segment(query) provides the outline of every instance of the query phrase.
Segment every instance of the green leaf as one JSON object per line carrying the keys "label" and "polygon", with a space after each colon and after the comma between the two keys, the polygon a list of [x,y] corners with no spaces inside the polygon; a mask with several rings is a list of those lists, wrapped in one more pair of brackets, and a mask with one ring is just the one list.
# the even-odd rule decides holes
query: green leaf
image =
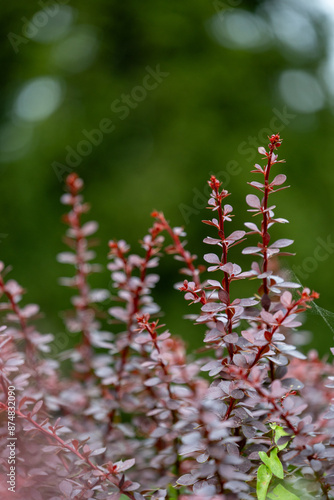
{"label": "green leaf", "polygon": [[266,465],[262,464],[259,468],[257,472],[257,486],[256,484],[257,498],[259,500],[266,500],[267,491],[272,477],[272,474],[270,470]]}
{"label": "green leaf", "polygon": [[276,424],[270,424],[271,427],[274,431],[274,440],[277,446],[279,451],[283,450],[288,444],[288,442],[284,443],[286,444],[279,445],[277,444],[279,439],[284,436],[290,435],[281,427]]}
{"label": "green leaf", "polygon": [[280,479],[284,479],[284,474],[283,467],[277,455],[279,449],[275,447],[270,453],[270,454],[269,458],[265,452],[259,452],[259,455],[261,459],[264,463],[274,475]]}
{"label": "green leaf", "polygon": [[168,498],[171,500],[177,500],[179,497],[180,489],[177,489],[170,485],[168,488]]}
{"label": "green leaf", "polygon": [[286,489],[280,484],[274,488],[274,490],[267,496],[272,500],[300,500],[300,498]]}

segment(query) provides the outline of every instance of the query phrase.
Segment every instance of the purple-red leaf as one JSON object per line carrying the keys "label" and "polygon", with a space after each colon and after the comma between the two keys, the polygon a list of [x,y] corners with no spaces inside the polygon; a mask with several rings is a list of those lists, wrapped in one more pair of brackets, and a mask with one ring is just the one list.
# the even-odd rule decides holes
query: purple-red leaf
{"label": "purple-red leaf", "polygon": [[70,497],[72,490],[73,489],[72,484],[65,480],[62,480],[59,485],[59,489],[63,495],[67,498],[71,498]]}
{"label": "purple-red leaf", "polygon": [[218,292],[218,296],[221,302],[225,303],[223,304],[228,304],[229,302],[229,295],[224,289],[220,289]]}

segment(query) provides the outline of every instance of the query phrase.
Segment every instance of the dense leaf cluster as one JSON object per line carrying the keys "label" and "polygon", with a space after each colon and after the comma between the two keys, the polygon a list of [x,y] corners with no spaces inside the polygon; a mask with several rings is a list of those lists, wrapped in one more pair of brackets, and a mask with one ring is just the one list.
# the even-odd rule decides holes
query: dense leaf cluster
{"label": "dense leaf cluster", "polygon": [[[17,439],[15,470],[15,494],[27,500],[91,499],[209,499],[218,500],[334,498],[334,408],[331,404],[334,385],[334,367],[312,351],[306,357],[292,343],[302,315],[318,294],[285,279],[276,260],[293,241],[286,239],[271,240],[271,227],[288,221],[276,217],[268,197],[283,188],[286,177],[279,173],[270,181],[271,169],[280,163],[276,151],[281,144],[280,136],[272,135],[267,149],[259,147],[265,166],[255,165],[255,173],[262,177],[262,182],[252,181],[250,185],[262,193],[261,198],[253,194],[247,196],[246,202],[260,223],[245,222],[246,230],[227,231],[233,208],[224,201],[230,195],[213,175],[209,181],[211,193],[208,205],[214,218],[203,221],[215,231],[203,241],[214,249],[203,257],[210,267],[196,264],[196,257],[186,249],[183,228],[170,226],[162,213],[153,212],[154,224],[141,242],[142,254],[132,254],[126,241],[110,241],[109,265],[114,291],[91,289],[88,276],[101,269],[93,261],[90,236],[98,229],[95,222],[82,222],[82,216],[89,210],[80,193],[84,183],[74,172],[68,176],[62,202],[70,208],[64,220],[68,227],[65,240],[70,249],[58,256],[59,261],[75,266],[74,276],[61,279],[62,284],[73,289],[72,309],[64,316],[68,334],[80,334],[81,341],[55,358],[50,355],[54,336],[37,332],[33,321],[39,314],[38,305],[20,305],[24,291],[15,280],[7,278],[7,269],[1,264],[0,284],[2,317],[0,363],[1,398],[0,403],[1,476],[0,490],[3,498],[13,498],[8,488],[8,429],[14,426]],[[159,308],[151,294],[160,276],[154,272],[163,253],[170,254],[182,263],[181,272],[186,278],[177,286],[198,313],[192,315],[198,334],[204,329],[204,346],[199,357],[189,356],[181,339],[173,335],[159,323]],[[242,253],[257,258],[246,271],[230,260],[230,248],[243,243],[251,233],[258,236],[257,246],[244,246]],[[251,280],[255,291],[251,297],[234,298],[238,280]],[[72,376],[65,377],[60,369],[64,360],[71,360]],[[15,418],[11,416],[8,393],[16,395]],[[166,247],[165,236],[171,241]]]}

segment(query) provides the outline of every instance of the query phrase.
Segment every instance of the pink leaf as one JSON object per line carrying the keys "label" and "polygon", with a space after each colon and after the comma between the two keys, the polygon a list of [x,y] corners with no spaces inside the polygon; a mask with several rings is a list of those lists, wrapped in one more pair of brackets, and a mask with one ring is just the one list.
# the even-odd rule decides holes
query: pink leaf
{"label": "pink leaf", "polygon": [[95,233],[97,231],[98,227],[98,223],[95,221],[91,221],[86,223],[82,226],[81,230],[85,237]]}
{"label": "pink leaf", "polygon": [[31,416],[34,416],[41,408],[43,404],[43,401],[41,400],[37,402],[34,406],[31,412]]}
{"label": "pink leaf", "polygon": [[154,378],[151,378],[145,381],[144,384],[145,386],[150,387],[154,386],[160,383],[161,383],[161,382],[160,378],[156,377],[152,377]]}
{"label": "pink leaf", "polygon": [[228,343],[234,344],[238,342],[239,337],[237,333],[231,333],[233,334],[229,334],[223,337],[223,340]]}
{"label": "pink leaf", "polygon": [[26,318],[29,318],[35,315],[39,312],[39,306],[35,304],[30,304],[21,309],[21,315]]}
{"label": "pink leaf", "polygon": [[289,221],[287,219],[283,218],[276,218],[271,220],[273,221],[271,222],[284,223],[288,223]]}
{"label": "pink leaf", "polygon": [[108,311],[110,315],[119,320],[126,322],[128,319],[128,312],[124,309],[121,307],[113,307],[108,310]]}
{"label": "pink leaf", "polygon": [[[211,287],[221,289],[222,287],[221,283],[219,281],[215,280],[207,280],[207,281],[210,286],[211,289]],[[209,288],[208,286],[207,288]]]}
{"label": "pink leaf", "polygon": [[147,335],[139,335],[135,337],[135,342],[139,344],[143,344],[147,343],[151,341],[151,338]]}
{"label": "pink leaf", "polygon": [[282,295],[280,299],[281,302],[284,307],[289,307],[292,301],[292,296],[291,292],[287,291],[285,291]]}
{"label": "pink leaf", "polygon": [[282,387],[282,385],[280,381],[278,380],[274,380],[271,385],[271,396],[277,399],[278,398],[282,397],[285,393],[286,395],[286,389]]}
{"label": "pink leaf", "polygon": [[223,305],[220,303],[210,302],[202,306],[201,310],[204,312],[217,312],[221,311],[225,309],[225,305]]}
{"label": "pink leaf", "polygon": [[233,270],[232,272],[235,276],[236,275],[240,274],[242,270],[240,266],[237,264],[233,264]]}
{"label": "pink leaf", "polygon": [[270,248],[283,248],[288,246],[295,242],[293,241],[295,240],[285,239],[279,239],[271,245],[270,244]]}
{"label": "pink leaf", "polygon": [[283,174],[278,174],[271,183],[271,186],[278,185],[279,185],[283,184],[286,180],[286,176]]}
{"label": "pink leaf", "polygon": [[228,304],[229,300],[229,295],[225,290],[221,289],[218,292],[218,296],[222,303],[223,302],[224,304]]}
{"label": "pink leaf", "polygon": [[253,166],[257,169],[256,170],[261,172],[262,173],[264,172],[263,168],[258,164],[256,164]]}
{"label": "pink leaf", "polygon": [[75,254],[71,252],[62,252],[57,255],[57,261],[61,263],[70,264],[75,264],[77,260],[77,258]]}
{"label": "pink leaf", "polygon": [[227,241],[231,241],[233,242],[238,240],[244,237],[245,233],[246,235],[245,231],[243,231],[237,230],[230,234],[226,239]]}
{"label": "pink leaf", "polygon": [[263,189],[265,186],[263,184],[256,181],[253,181],[248,184],[254,187],[259,189]]}
{"label": "pink leaf", "polygon": [[276,322],[275,321],[273,315],[268,312],[263,310],[262,312],[261,310],[261,316],[264,321],[268,324],[272,324]]}
{"label": "pink leaf", "polygon": [[252,223],[244,223],[245,226],[253,231],[256,231],[257,233],[261,233],[260,232],[256,224]]}
{"label": "pink leaf", "polygon": [[236,366],[242,367],[246,367],[247,365],[247,361],[245,357],[241,354],[236,354],[233,356],[233,360]]}
{"label": "pink leaf", "polygon": [[59,485],[59,489],[63,495],[67,498],[71,498],[70,497],[72,490],[73,489],[72,484],[65,480],[62,480]]}
{"label": "pink leaf", "polygon": [[169,331],[167,331],[163,332],[160,336],[159,334],[158,340],[160,341],[165,340],[169,338],[170,338],[171,334]]}
{"label": "pink leaf", "polygon": [[127,470],[132,467],[135,463],[135,459],[133,458],[134,459],[125,460],[124,462],[120,461],[121,462],[117,462],[113,465],[117,465],[117,472],[123,472]]}
{"label": "pink leaf", "polygon": [[89,455],[92,456],[96,456],[101,454],[105,452],[106,448],[104,447],[102,448],[100,448],[93,450],[91,454]]}
{"label": "pink leaf", "polygon": [[261,251],[261,248],[259,247],[246,247],[246,248],[242,250],[242,254],[255,254]]}
{"label": "pink leaf", "polygon": [[216,254],[212,253],[209,253],[204,255],[204,260],[209,263],[212,264],[220,264],[220,260]]}
{"label": "pink leaf", "polygon": [[186,486],[193,485],[197,480],[198,479],[191,474],[186,474],[182,476],[176,481],[178,485]]}
{"label": "pink leaf", "polygon": [[248,342],[253,343],[254,343],[254,339],[255,340],[253,335],[250,331],[246,330],[241,332],[242,335]]}
{"label": "pink leaf", "polygon": [[[243,307],[248,307],[257,305],[259,302],[259,301],[252,298],[247,298],[243,299],[240,299],[240,302],[237,304]],[[233,305],[234,303],[236,301],[233,301]]]}
{"label": "pink leaf", "polygon": [[246,196],[246,201],[249,206],[255,208],[260,209],[261,207],[261,203],[259,199],[259,198],[255,195],[250,194]]}
{"label": "pink leaf", "polygon": [[204,243],[212,245],[221,244],[221,240],[216,238],[208,237],[206,237],[203,241]]}
{"label": "pink leaf", "polygon": [[221,338],[221,333],[216,329],[212,329],[207,333],[205,337],[204,342],[211,342],[217,340]]}
{"label": "pink leaf", "polygon": [[227,264],[220,266],[220,269],[227,273],[227,274],[231,275],[233,272],[233,264],[231,263],[227,263]]}

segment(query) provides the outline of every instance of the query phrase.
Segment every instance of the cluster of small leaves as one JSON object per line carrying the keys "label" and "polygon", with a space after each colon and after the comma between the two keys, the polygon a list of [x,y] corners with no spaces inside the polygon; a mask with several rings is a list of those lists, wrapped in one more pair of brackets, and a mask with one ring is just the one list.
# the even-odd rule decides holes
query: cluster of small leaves
{"label": "cluster of small leaves", "polygon": [[[57,256],[59,261],[73,266],[75,275],[60,282],[75,291],[72,301],[73,310],[65,314],[66,335],[77,344],[52,359],[53,334],[40,334],[34,324],[40,311],[35,304],[21,305],[24,291],[16,281],[7,278],[8,269],[0,263],[0,284],[2,323],[0,330],[0,440],[1,496],[6,499],[13,495],[8,489],[8,419],[11,414],[8,396],[14,386],[16,398],[15,417],[10,418],[16,437],[16,495],[27,500],[89,499],[180,499],[244,500],[334,498],[334,410],[333,397],[334,366],[312,351],[306,356],[292,343],[303,314],[318,294],[285,279],[277,264],[277,256],[290,254],[282,251],[293,240],[279,239],[271,243],[271,230],[274,225],[286,223],[286,219],[276,217],[269,196],[285,187],[286,175],[279,173],[271,180],[271,170],[281,163],[275,151],[282,145],[278,134],[269,137],[268,149],[258,148],[266,165],[255,165],[254,173],[263,176],[262,182],[254,181],[249,184],[262,193],[261,199],[252,193],[245,198],[252,214],[260,219],[260,223],[246,222],[246,230],[227,231],[234,209],[224,201],[230,195],[213,175],[208,182],[211,191],[208,207],[214,218],[202,221],[216,232],[203,241],[216,250],[203,255],[209,269],[196,263],[197,257],[187,250],[183,228],[170,226],[162,213],[153,211],[154,224],[140,243],[141,251],[135,255],[124,240],[109,242],[112,294],[106,289],[93,290],[89,283],[91,274],[101,269],[92,262],[96,255],[91,249],[97,223],[81,221],[89,208],[80,193],[84,183],[74,172],[68,176],[62,202],[70,208],[63,221],[68,225],[65,241],[70,250]],[[180,272],[186,278],[177,286],[194,310],[195,333],[205,336],[201,357],[188,355],[183,341],[171,333],[160,321],[161,312],[152,294],[159,277],[154,271],[162,254],[172,254],[182,265]],[[230,248],[242,244],[247,238],[258,238],[258,242],[242,249],[242,253],[257,258],[245,271],[231,259]],[[239,280],[249,280],[253,287],[253,296],[236,298]],[[69,359],[73,369],[69,377],[62,374],[61,363]]]}

